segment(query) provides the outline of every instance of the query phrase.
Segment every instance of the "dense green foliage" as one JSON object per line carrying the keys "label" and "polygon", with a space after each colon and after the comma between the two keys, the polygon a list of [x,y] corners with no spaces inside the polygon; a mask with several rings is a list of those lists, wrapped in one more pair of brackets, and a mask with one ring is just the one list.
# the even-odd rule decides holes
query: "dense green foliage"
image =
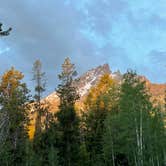
{"label": "dense green foliage", "polygon": [[[25,83],[22,84],[23,74],[13,68],[4,73],[0,81],[0,165],[7,166],[13,165],[14,166],[162,166],[166,165],[166,131],[164,121],[165,116],[162,107],[153,103],[144,82],[139,77],[135,72],[129,71],[125,74],[121,83],[117,83],[113,78],[107,74],[103,75],[97,85],[90,90],[85,100],[85,110],[80,114],[76,111],[75,104],[79,97],[77,90],[73,82],[77,74],[75,70],[75,66],[71,63],[69,58],[66,58],[62,66],[62,71],[59,75],[60,82],[56,91],[60,99],[59,111],[55,114],[49,112],[49,104],[42,99],[42,94],[45,90],[45,83],[44,72],[42,72],[42,65],[39,60],[34,63],[33,70],[33,74],[35,82],[35,96],[31,104],[29,98],[30,96]],[[29,116],[29,104],[33,106],[33,113],[35,116],[35,132],[33,140],[28,138],[28,126],[30,122]]]}
{"label": "dense green foliage", "polygon": [[130,71],[124,75],[124,80],[121,86],[121,92],[119,100],[119,111],[116,113],[113,111],[110,112],[105,122],[106,131],[104,135],[104,151],[106,163],[109,165],[125,165],[136,165],[140,166],[159,165],[163,165],[164,163],[166,142],[165,141],[165,130],[162,115],[158,108],[153,107],[152,103],[150,101],[150,97],[147,92],[145,87],[145,83],[140,81],[138,77],[134,72]]}
{"label": "dense green foliage", "polygon": [[73,79],[76,75],[76,73],[74,65],[70,62],[69,58],[66,58],[63,65],[62,66],[62,72],[59,76],[59,78],[61,82],[58,87],[57,92],[59,96],[60,100],[59,111],[57,114],[58,126],[59,138],[58,140],[59,154],[61,161],[61,165],[68,166],[73,166],[78,165],[79,155],[79,145],[80,141],[79,136],[79,119],[77,116],[74,105],[79,96],[77,93],[76,88],[72,85],[73,81]]}

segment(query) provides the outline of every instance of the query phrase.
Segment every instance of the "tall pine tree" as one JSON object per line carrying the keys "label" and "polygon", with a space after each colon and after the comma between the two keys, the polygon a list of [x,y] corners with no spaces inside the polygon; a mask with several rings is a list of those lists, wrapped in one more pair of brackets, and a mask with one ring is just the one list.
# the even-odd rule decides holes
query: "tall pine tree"
{"label": "tall pine tree", "polygon": [[34,107],[34,111],[36,115],[35,126],[35,132],[33,142],[34,157],[38,158],[33,160],[37,165],[54,165],[56,166],[58,162],[57,150],[55,146],[56,146],[56,131],[53,131],[53,127],[55,122],[53,116],[49,111],[49,104],[46,100],[42,100],[42,94],[45,90],[46,81],[45,78],[45,74],[42,70],[42,65],[40,61],[41,60],[36,60],[33,66],[33,79],[36,83],[35,90],[36,93],[34,97],[35,98]]}
{"label": "tall pine tree", "polygon": [[42,65],[40,61],[41,60],[36,60],[34,64],[33,65],[33,80],[34,80],[36,85],[35,86],[35,97],[34,95],[35,101],[35,105],[34,103],[36,116],[35,127],[35,137],[36,137],[41,134],[42,126],[41,118],[42,116],[43,110],[43,106],[41,102],[42,96],[42,94],[45,90],[45,74],[46,73],[42,72]]}
{"label": "tall pine tree", "polygon": [[77,165],[79,154],[79,141],[80,143],[79,136],[79,120],[76,113],[75,108],[75,103],[79,96],[76,89],[73,85],[73,80],[77,73],[75,70],[75,66],[71,63],[69,58],[66,58],[63,64],[62,65],[62,72],[59,76],[59,80],[61,81],[61,85],[60,83],[57,90],[57,93],[60,99],[59,112],[57,113],[57,117],[59,128],[59,142],[58,140],[59,147],[59,151],[61,162],[60,164],[66,166],[73,166]]}

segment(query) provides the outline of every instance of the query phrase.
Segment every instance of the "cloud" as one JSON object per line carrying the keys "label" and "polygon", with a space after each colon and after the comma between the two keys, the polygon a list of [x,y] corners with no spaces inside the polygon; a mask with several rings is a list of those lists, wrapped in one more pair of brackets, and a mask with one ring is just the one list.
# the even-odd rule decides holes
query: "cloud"
{"label": "cloud", "polygon": [[[132,68],[137,69],[139,73],[143,74],[146,66],[146,73],[153,82],[164,82],[164,75],[162,72],[159,78],[156,73],[160,70],[158,65],[155,72],[153,66],[156,61],[151,61],[150,54],[153,50],[165,52],[166,34],[165,29],[166,21],[166,7],[163,0],[155,1],[156,0],[148,1],[139,0],[134,1],[126,0],[69,0],[59,1],[51,0],[47,1],[31,0],[17,0],[13,1],[7,0],[0,3],[0,21],[3,22],[5,27],[12,26],[13,28],[11,35],[1,40],[0,47],[4,49],[10,47],[9,51],[3,53],[4,55],[1,62],[1,71],[5,70],[10,66],[15,66],[26,75],[25,79],[31,87],[31,70],[33,62],[37,59],[41,59],[45,72],[46,70],[48,81],[48,92],[53,91],[57,84],[57,75],[60,70],[60,64],[62,64],[65,57],[69,56],[76,65],[79,72],[80,73],[84,72],[90,68],[102,64],[108,61],[112,68],[116,70],[118,68],[123,71],[127,70],[127,68]],[[161,59],[165,61],[165,56]]]}
{"label": "cloud", "polygon": [[[14,60],[11,64],[22,70],[26,75],[29,75],[31,70],[32,65],[35,59],[40,59],[43,63],[44,69],[47,72],[49,80],[49,86],[52,91],[56,86],[57,78],[56,76],[63,61],[66,56],[72,57],[73,61],[83,66],[80,60],[87,63],[88,59],[93,55],[93,48],[92,44],[85,40],[81,33],[79,28],[81,23],[82,15],[70,6],[66,6],[62,1],[54,1],[52,0],[48,2],[44,1],[40,2],[40,8],[37,1],[18,1],[12,2],[8,0],[1,4],[1,8],[6,9],[1,11],[1,18],[3,17],[2,21],[7,25],[11,25],[13,27],[13,31],[9,37],[5,39],[6,44],[13,48],[14,50],[13,54]],[[3,60],[11,61],[7,57]],[[85,64],[90,67],[90,64]],[[3,67],[6,69],[6,66]]]}
{"label": "cloud", "polygon": [[0,55],[5,53],[11,50],[9,49],[11,48],[7,47],[2,49],[0,47]]}

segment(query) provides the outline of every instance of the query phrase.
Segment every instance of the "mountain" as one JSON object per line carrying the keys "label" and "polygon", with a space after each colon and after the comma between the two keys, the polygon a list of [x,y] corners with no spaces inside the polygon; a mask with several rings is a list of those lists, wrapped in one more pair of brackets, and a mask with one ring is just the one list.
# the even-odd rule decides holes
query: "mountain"
{"label": "mountain", "polygon": [[[107,74],[106,73],[111,75],[113,79],[118,80],[116,81],[121,82],[123,77],[123,75],[119,72],[121,71],[112,72],[108,64],[104,64],[104,65],[99,66],[90,70],[89,70],[78,78],[74,83],[80,95],[80,98],[79,105],[82,104],[83,99],[85,98],[91,88],[97,84],[103,74]],[[140,78],[146,82],[147,90],[148,88],[151,95],[152,95],[152,99],[158,100],[157,101],[158,103],[163,104],[164,102],[164,98],[166,86],[166,84],[156,84],[152,83],[144,76],[140,76]],[[57,92],[53,92],[44,99],[50,103],[50,110],[53,111],[57,111],[58,109],[59,98],[58,97],[56,93]]]}
{"label": "mountain", "polygon": [[[74,85],[75,85],[80,95],[80,99],[76,104],[77,107],[80,108],[84,108],[84,102],[83,102],[90,89],[96,85],[100,79],[103,74],[110,74],[114,80],[115,78],[120,84],[124,76],[119,72],[121,71],[112,72],[108,64],[104,64],[104,65],[99,66],[90,70],[89,70],[77,79],[74,81]],[[158,103],[163,104],[164,102],[166,86],[166,84],[156,84],[152,83],[144,76],[140,76],[141,79],[146,82],[146,86],[149,91],[152,95],[152,100],[156,100]],[[54,92],[52,93],[43,99],[43,102],[46,102],[45,101],[49,103],[49,108],[50,112],[56,112],[58,111],[59,99],[56,92]],[[35,114],[33,111],[33,107],[31,110],[32,121],[30,126],[29,127],[29,134],[30,138],[33,138],[34,132]]]}
{"label": "mountain", "polygon": [[80,97],[82,97],[86,95],[91,87],[95,86],[100,79],[102,75],[108,73],[106,74],[111,74],[111,71],[108,64],[104,64],[103,66],[99,66],[96,68],[90,70],[85,73],[80,77],[79,76],[78,81],[75,81],[75,88],[76,86],[80,95]]}
{"label": "mountain", "polygon": [[[100,79],[102,75],[107,73],[108,74],[112,74],[111,70],[110,69],[108,64],[104,64],[104,65],[99,66],[93,69],[89,70],[81,76],[74,81],[74,85],[77,89],[80,96],[80,101],[84,100],[83,99],[88,93],[91,88],[91,87],[95,86]],[[44,99],[45,100],[50,103],[50,111],[53,112],[58,111],[58,107],[59,99],[56,93],[57,92],[53,92]],[[81,102],[78,103],[81,104]]]}

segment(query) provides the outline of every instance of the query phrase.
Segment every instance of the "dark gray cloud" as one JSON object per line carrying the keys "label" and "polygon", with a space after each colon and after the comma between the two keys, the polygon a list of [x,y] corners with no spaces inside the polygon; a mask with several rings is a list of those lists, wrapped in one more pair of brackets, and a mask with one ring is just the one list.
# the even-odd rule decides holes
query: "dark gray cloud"
{"label": "dark gray cloud", "polygon": [[[1,20],[6,25],[11,25],[13,29],[11,36],[3,40],[7,47],[10,47],[11,51],[7,52],[3,55],[2,59],[9,62],[9,65],[3,66],[3,70],[11,65],[15,66],[21,70],[27,75],[27,79],[30,79],[30,73],[32,64],[35,60],[39,58],[43,63],[44,69],[46,72],[49,79],[48,84],[50,92],[56,86],[57,80],[57,74],[60,70],[60,64],[62,64],[65,57],[67,56],[71,57],[73,62],[79,66],[78,70],[81,72],[94,65],[88,60],[92,58],[94,63],[98,61],[93,58],[95,50],[94,46],[81,35],[80,30],[81,22],[83,15],[77,11],[71,6],[64,5],[63,1],[56,1],[50,0],[49,2],[43,1],[23,1],[19,0],[13,1],[5,0],[7,1],[1,2],[0,10]],[[12,54],[12,63],[7,54]]]}

